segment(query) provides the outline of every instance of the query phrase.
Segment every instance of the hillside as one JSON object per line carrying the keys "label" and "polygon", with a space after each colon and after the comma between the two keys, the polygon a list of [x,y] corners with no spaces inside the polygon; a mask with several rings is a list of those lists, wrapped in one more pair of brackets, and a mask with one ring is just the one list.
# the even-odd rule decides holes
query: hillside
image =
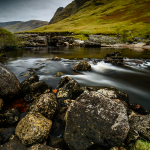
{"label": "hillside", "polygon": [[30,21],[18,23],[13,25],[5,26],[4,28],[9,31],[13,33],[18,32],[31,30],[37,28],[48,24],[48,22],[46,21],[32,20],[30,20]]}
{"label": "hillside", "polygon": [[[127,1],[121,0],[85,0],[84,3],[79,3],[78,4],[79,0],[75,0],[65,8],[58,13],[55,14],[52,22],[55,24],[52,24],[48,25],[35,29],[36,30],[31,30],[31,32],[60,32],[67,31],[72,32],[75,34],[79,34],[82,38],[82,35],[97,34],[112,34],[114,35],[121,34],[125,36],[130,36],[131,38],[134,36],[144,37],[148,37],[150,34],[150,0],[125,0]],[[62,15],[67,14],[67,11],[69,15],[65,17]],[[63,11],[64,13],[61,12]]]}
{"label": "hillside", "polygon": [[3,27],[16,24],[22,22],[20,21],[12,21],[10,22],[0,22],[0,27]]}

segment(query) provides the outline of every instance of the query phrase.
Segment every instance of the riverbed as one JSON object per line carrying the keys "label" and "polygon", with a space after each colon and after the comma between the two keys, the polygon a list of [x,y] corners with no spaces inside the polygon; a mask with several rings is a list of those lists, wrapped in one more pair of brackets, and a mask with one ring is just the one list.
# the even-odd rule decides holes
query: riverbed
{"label": "riverbed", "polygon": [[[40,80],[44,81],[48,84],[54,89],[56,88],[58,83],[63,76],[69,76],[73,78],[78,81],[81,86],[111,87],[114,87],[128,94],[129,96],[130,103],[137,103],[143,106],[146,110],[150,109],[150,51],[148,50],[136,49],[138,50],[125,49],[103,48],[95,48],[73,47],[58,47],[60,48],[52,47],[47,48],[33,48],[23,49],[12,51],[6,53],[7,58],[1,60],[1,62],[7,66],[16,76],[20,82],[21,82],[34,74],[38,74]],[[102,62],[102,58],[107,54],[110,53],[120,51],[124,57],[124,61],[125,65],[123,66],[115,66],[111,64]],[[77,72],[72,71],[72,67],[81,60],[88,60],[92,67],[91,71],[81,72],[75,73]],[[59,61],[50,60],[54,57],[59,57],[62,59]]]}

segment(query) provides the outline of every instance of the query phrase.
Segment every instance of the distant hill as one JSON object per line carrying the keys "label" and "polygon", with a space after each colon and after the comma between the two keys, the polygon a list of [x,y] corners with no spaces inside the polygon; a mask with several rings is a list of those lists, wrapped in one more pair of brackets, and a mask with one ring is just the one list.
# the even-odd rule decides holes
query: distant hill
{"label": "distant hill", "polygon": [[10,22],[0,22],[0,27],[3,27],[16,24],[22,22],[20,21],[12,21]]}
{"label": "distant hill", "polygon": [[51,20],[49,25],[44,26],[30,31],[28,32],[64,32],[69,31],[67,32],[72,32],[77,35],[101,34],[114,35],[123,35],[123,37],[128,37],[132,39],[132,38],[137,36],[140,37],[150,37],[150,0],[115,0],[74,0],[74,1],[64,8],[59,8],[56,12],[54,16]]}
{"label": "distant hill", "polygon": [[46,25],[48,25],[48,22],[46,21],[33,20],[29,20],[31,21],[17,23],[17,24],[6,26],[4,26],[5,29],[13,33],[18,32],[26,31],[38,28],[39,27]]}

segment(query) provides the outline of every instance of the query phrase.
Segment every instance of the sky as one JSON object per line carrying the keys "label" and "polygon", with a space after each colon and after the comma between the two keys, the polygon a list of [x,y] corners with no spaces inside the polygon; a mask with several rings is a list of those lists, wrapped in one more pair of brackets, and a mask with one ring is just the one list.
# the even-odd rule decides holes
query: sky
{"label": "sky", "polygon": [[24,21],[35,20],[50,21],[50,20],[53,16],[57,9],[57,8],[61,7],[65,7],[66,6],[74,0],[0,0],[0,22],[18,21]]}

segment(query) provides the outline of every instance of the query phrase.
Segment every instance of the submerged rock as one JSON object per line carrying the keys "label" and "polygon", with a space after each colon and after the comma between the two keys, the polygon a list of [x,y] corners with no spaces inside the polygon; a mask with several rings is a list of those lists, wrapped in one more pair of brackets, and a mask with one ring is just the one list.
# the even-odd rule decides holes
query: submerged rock
{"label": "submerged rock", "polygon": [[47,93],[49,94],[43,94],[38,97],[36,101],[34,101],[32,105],[31,105],[29,110],[33,112],[38,112],[40,113],[45,117],[49,119],[52,119],[55,113],[58,108],[58,104],[55,94],[51,93]]}
{"label": "submerged rock", "polygon": [[91,65],[84,60],[80,62],[73,67],[73,70],[76,71],[90,71],[91,69]]}
{"label": "submerged rock", "polygon": [[113,53],[107,54],[103,59],[104,62],[107,63],[112,63],[114,65],[123,65],[123,57],[121,56],[121,52],[115,52]]}
{"label": "submerged rock", "polygon": [[20,89],[21,89],[20,87],[20,83],[14,74],[2,64],[0,62],[0,96],[4,101],[13,98],[18,95],[19,95]]}
{"label": "submerged rock", "polygon": [[93,145],[100,145],[110,147],[117,146],[121,144],[126,138],[129,131],[129,124],[127,115],[127,111],[123,104],[104,96],[98,91],[92,91],[90,92],[85,92],[80,95],[71,105],[68,109],[65,118],[66,122],[66,126],[64,136],[64,138],[70,149],[77,150],[86,150]]}
{"label": "submerged rock", "polygon": [[39,113],[35,112],[37,113],[29,112],[18,124],[16,128],[15,133],[23,144],[28,145],[30,145],[38,142],[42,142],[48,138],[49,132],[51,128],[52,124],[52,122],[53,121],[49,120]]}

